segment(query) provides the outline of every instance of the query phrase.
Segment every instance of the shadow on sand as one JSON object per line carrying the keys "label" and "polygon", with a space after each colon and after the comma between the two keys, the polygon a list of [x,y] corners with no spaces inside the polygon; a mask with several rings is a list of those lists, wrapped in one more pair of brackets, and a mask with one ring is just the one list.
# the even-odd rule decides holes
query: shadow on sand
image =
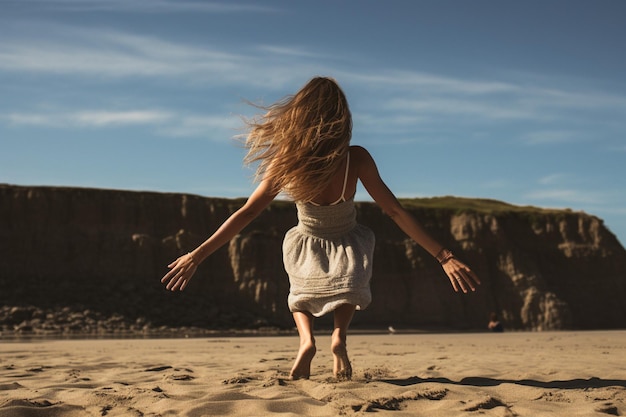
{"label": "shadow on sand", "polygon": [[468,377],[464,378],[459,381],[453,381],[447,378],[422,378],[415,376],[404,379],[379,379],[379,381],[399,386],[408,386],[426,383],[435,383],[461,385],[479,387],[496,386],[502,384],[514,384],[533,387],[559,389],[573,389],[600,388],[617,386],[626,388],[626,380],[616,379],[603,379],[595,377],[587,379],[558,380],[545,382],[529,379],[516,380],[488,378],[484,377]]}

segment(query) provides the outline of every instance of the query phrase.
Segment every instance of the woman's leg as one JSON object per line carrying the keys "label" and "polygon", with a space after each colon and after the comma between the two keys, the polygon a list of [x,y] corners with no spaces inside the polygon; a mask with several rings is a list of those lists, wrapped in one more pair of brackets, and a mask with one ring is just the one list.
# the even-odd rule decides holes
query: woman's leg
{"label": "woman's leg", "polygon": [[331,349],[334,361],[333,372],[334,376],[341,379],[351,379],[352,375],[352,368],[348,357],[346,343],[347,331],[357,306],[349,304],[343,304],[334,311],[334,328],[331,341]]}
{"label": "woman's leg", "polygon": [[314,316],[307,312],[294,312],[293,315],[300,339],[300,345],[297,357],[291,371],[290,375],[292,379],[309,378],[310,374],[310,369],[312,360],[316,352],[315,340],[313,334],[313,328]]}

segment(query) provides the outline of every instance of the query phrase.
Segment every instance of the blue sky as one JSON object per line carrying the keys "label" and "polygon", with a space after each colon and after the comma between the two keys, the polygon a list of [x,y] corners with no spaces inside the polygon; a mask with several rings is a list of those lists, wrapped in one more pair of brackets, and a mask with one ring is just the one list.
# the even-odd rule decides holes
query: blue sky
{"label": "blue sky", "polygon": [[[255,114],[246,101],[270,103],[297,90],[313,75],[335,76],[348,95],[354,118],[353,143],[367,147],[377,160],[382,176],[398,197],[424,197],[448,195],[497,199],[514,204],[584,211],[602,218],[623,244],[626,240],[626,1],[614,0],[303,1],[74,0],[0,0],[0,182],[21,185],[55,185],[189,193],[219,197],[246,197],[254,187],[251,170],[242,166],[243,150],[233,137],[241,132],[241,117]],[[369,200],[361,189],[356,198]]]}

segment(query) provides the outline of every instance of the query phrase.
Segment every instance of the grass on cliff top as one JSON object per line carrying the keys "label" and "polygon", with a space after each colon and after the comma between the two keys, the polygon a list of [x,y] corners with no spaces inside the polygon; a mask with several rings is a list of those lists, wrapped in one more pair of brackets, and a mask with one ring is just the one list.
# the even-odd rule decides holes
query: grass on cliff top
{"label": "grass on cliff top", "polygon": [[494,213],[514,212],[537,213],[550,213],[567,212],[572,210],[566,209],[550,209],[531,206],[519,206],[506,203],[498,200],[449,196],[442,197],[422,198],[414,198],[410,199],[406,198],[399,199],[403,206],[407,208],[422,208],[448,210],[458,212],[476,212],[489,214]]}
{"label": "grass on cliff top", "polygon": [[[453,196],[440,196],[442,197],[418,198],[399,198],[399,200],[404,207],[408,209],[429,209],[446,211],[450,211],[458,214],[468,212],[488,214],[519,213],[523,213],[528,215],[541,214],[556,214],[571,213],[572,209],[562,208],[564,209],[544,208],[533,206],[523,206],[515,205],[500,201],[491,199],[459,197]],[[277,199],[271,205],[282,208],[293,206],[293,202],[288,200],[283,200]],[[357,201],[357,203],[374,203],[370,201]],[[241,203],[245,202],[244,198]]]}

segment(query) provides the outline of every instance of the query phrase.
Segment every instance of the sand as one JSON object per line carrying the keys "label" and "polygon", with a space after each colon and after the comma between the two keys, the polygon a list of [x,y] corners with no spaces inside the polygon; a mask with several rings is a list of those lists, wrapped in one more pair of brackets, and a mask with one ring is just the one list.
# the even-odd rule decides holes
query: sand
{"label": "sand", "polygon": [[349,335],[348,347],[354,371],[352,381],[333,380],[329,335],[318,335],[318,352],[313,362],[311,379],[292,381],[287,378],[298,347],[298,336],[167,339],[0,341],[0,416],[266,416],[340,416],[365,415],[388,416],[601,416],[626,414],[626,331],[593,331],[585,332],[426,334]]}

